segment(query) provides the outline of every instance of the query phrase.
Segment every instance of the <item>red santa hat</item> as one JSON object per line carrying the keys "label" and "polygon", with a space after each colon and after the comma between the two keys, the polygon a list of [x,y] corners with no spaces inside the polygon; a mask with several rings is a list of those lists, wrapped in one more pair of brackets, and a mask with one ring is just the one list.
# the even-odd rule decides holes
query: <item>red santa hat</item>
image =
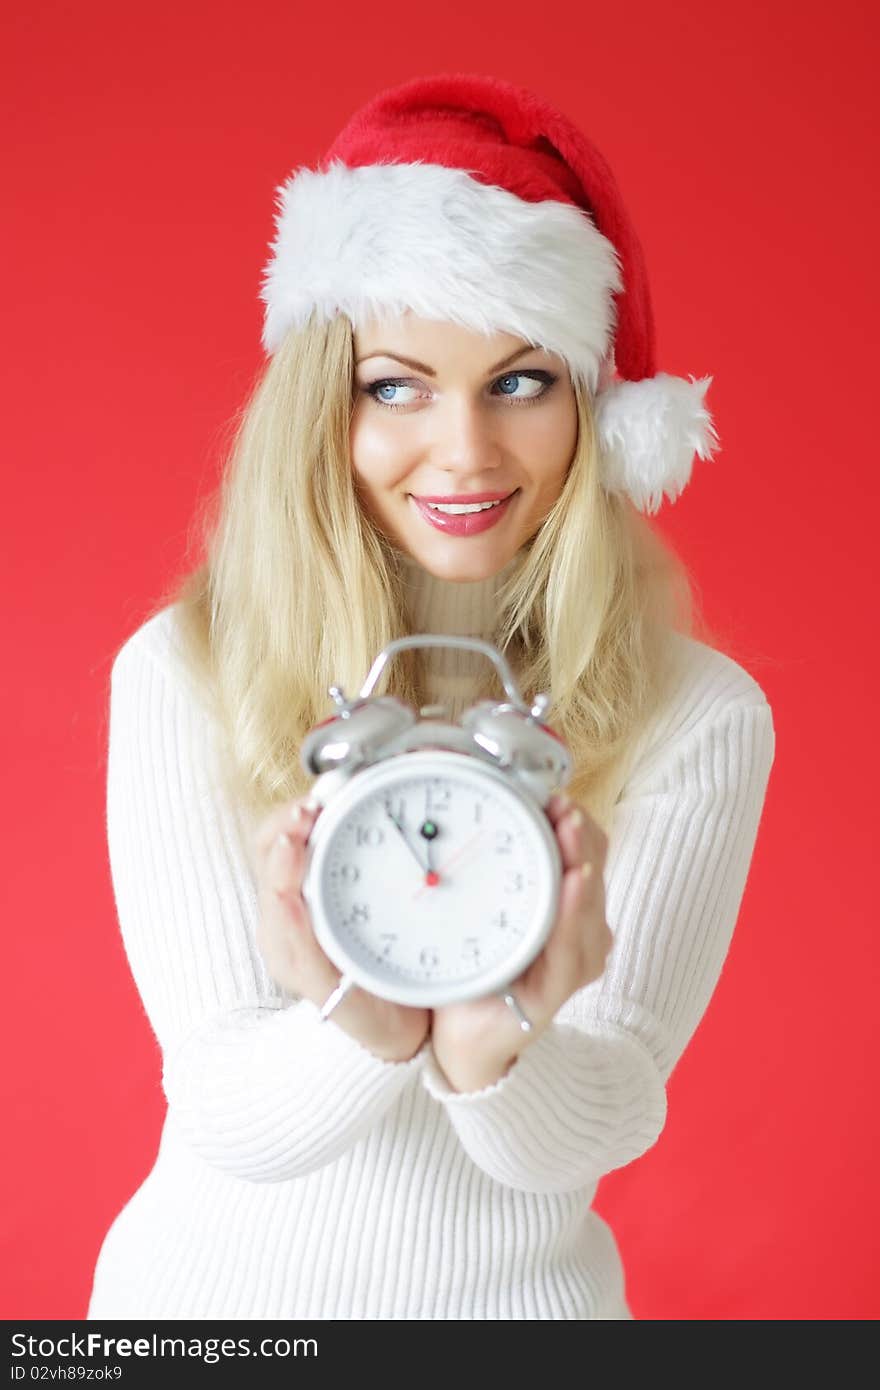
{"label": "red santa hat", "polygon": [[686,380],[655,371],[654,321],[643,252],[608,164],[600,152],[565,115],[532,91],[491,77],[451,73],[413,80],[376,96],[350,118],[316,169],[298,168],[277,190],[276,234],[259,296],[266,304],[262,341],[268,355],[275,352],[292,326],[344,312],[356,327],[363,318],[410,310],[421,317],[453,321],[482,332],[504,331],[557,354],[591,393],[596,420],[602,483],[610,491],[627,493],[639,510],[655,513],[665,496],[674,501],[690,479],[694,456],[708,459],[719,442],[703,399],[712,377]]}

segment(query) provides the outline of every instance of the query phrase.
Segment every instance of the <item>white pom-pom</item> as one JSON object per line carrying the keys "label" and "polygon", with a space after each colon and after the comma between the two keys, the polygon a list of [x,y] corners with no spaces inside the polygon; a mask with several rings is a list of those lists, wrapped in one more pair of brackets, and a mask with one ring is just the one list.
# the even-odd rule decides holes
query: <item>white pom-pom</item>
{"label": "white pom-pom", "polygon": [[686,380],[660,372],[650,379],[614,382],[595,397],[596,426],[601,456],[603,486],[609,491],[627,493],[641,512],[657,512],[665,495],[674,502],[690,480],[694,456],[709,460],[719,441],[703,398],[713,377]]}

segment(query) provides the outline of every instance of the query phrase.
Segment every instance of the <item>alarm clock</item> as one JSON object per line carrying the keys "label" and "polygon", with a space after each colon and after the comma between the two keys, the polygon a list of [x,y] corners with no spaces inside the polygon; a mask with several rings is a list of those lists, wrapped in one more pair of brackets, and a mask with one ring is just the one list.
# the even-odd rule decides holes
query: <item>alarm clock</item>
{"label": "alarm clock", "polygon": [[[337,685],[329,688],[337,711],[306,734],[301,747],[301,764],[315,778],[309,797],[321,809],[308,838],[301,890],[320,946],[341,972],[341,981],[321,1010],[324,1018],[354,984],[395,1003],[431,1008],[502,992],[526,1029],[530,1025],[506,987],[538,956],[556,919],[563,870],[558,843],[544,806],[569,779],[573,759],[562,739],[544,722],[551,699],[541,693],[530,706],[522,697],[503,653],[484,639],[426,633],[394,639],[379,653],[357,697],[349,701]],[[479,701],[453,722],[442,705],[416,708],[392,696],[371,697],[386,662],[401,650],[418,646],[444,646],[478,652],[495,662],[508,699]]]}

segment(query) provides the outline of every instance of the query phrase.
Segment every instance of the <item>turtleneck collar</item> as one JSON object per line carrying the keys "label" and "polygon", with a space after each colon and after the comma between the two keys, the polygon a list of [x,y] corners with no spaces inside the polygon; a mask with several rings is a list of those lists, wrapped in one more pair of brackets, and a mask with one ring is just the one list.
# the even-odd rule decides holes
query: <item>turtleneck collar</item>
{"label": "turtleneck collar", "polygon": [[409,556],[401,552],[401,563],[412,632],[435,632],[489,638],[493,633],[496,619],[498,591],[516,567],[519,557],[515,555],[500,572],[485,579],[458,581],[435,577]]}
{"label": "turtleneck collar", "polygon": [[[487,579],[470,581],[455,581],[435,577],[402,551],[400,557],[411,633],[439,633],[478,637],[492,641],[498,612],[497,592],[517,565],[519,556],[515,555],[501,571]],[[456,720],[463,708],[472,702],[489,669],[486,658],[480,654],[441,648],[423,649],[423,661],[431,701],[446,708],[450,717]]]}

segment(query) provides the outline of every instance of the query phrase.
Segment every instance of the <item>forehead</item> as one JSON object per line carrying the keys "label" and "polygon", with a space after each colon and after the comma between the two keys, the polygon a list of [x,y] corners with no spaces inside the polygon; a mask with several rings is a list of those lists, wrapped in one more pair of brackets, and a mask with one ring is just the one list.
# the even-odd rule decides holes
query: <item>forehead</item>
{"label": "forehead", "polygon": [[354,329],[354,343],[356,359],[381,352],[393,355],[400,353],[433,364],[463,360],[473,364],[488,363],[533,346],[525,339],[504,331],[482,332],[451,321],[422,318],[408,309],[399,314],[376,315],[360,320]]}

